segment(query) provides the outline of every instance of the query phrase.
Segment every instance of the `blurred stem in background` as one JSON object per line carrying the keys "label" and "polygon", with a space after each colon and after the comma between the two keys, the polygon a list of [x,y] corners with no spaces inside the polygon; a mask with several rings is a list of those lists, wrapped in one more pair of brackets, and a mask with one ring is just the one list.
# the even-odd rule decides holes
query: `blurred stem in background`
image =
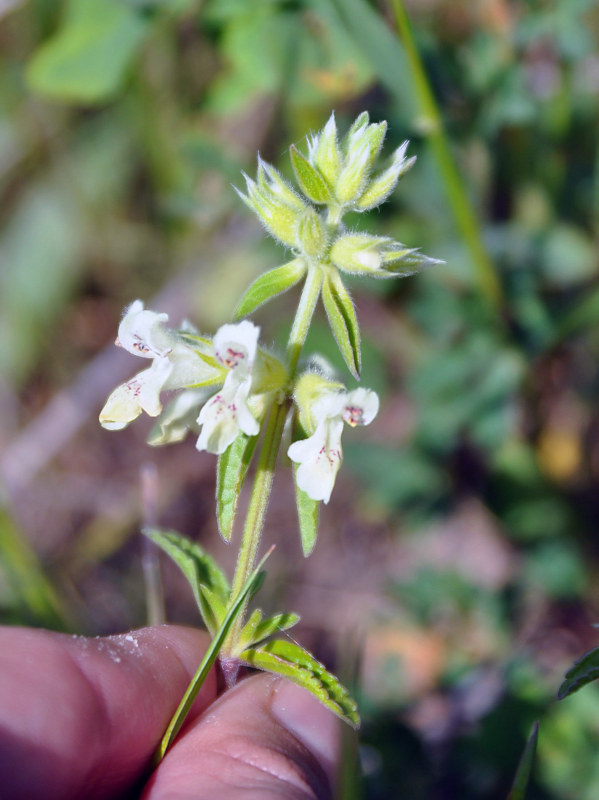
{"label": "blurred stem in background", "polygon": [[420,106],[422,131],[430,142],[448,197],[452,212],[470,253],[481,291],[487,300],[495,307],[501,305],[502,295],[501,288],[493,265],[487,252],[483,239],[480,226],[462,180],[456,167],[445,131],[439,108],[434,96],[415,42],[409,18],[402,0],[391,0],[397,28],[401,42],[405,49],[414,89]]}

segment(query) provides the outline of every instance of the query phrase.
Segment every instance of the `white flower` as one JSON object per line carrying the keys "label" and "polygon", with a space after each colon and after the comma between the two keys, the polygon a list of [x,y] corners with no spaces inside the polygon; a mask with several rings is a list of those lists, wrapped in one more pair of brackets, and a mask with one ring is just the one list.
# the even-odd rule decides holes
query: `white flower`
{"label": "white flower", "polygon": [[238,324],[223,325],[216,333],[213,341],[215,358],[229,370],[222,389],[207,402],[200,411],[197,422],[203,426],[196,445],[198,450],[204,450],[219,455],[223,453],[241,432],[249,436],[257,435],[260,427],[248,404],[252,383],[252,368],[257,351],[259,328],[249,321],[244,321]]}
{"label": "white flower", "polygon": [[199,343],[197,348],[183,340],[180,336],[164,327],[163,323],[168,320],[168,315],[146,310],[141,300],[137,300],[128,307],[120,324],[116,343],[135,355],[152,360],[152,365],[113,391],[99,415],[102,426],[112,431],[123,428],[145,411],[150,417],[158,416],[162,410],[160,394],[163,390],[193,387],[220,382],[223,372],[213,360],[203,357]]}
{"label": "white flower", "polygon": [[162,324],[168,320],[168,315],[164,313],[158,313],[145,309],[142,300],[136,300],[127,308],[119,326],[118,335],[115,343],[135,355],[147,358],[166,357],[172,349],[172,338],[164,328]]}
{"label": "white flower", "polygon": [[313,402],[310,412],[316,423],[316,430],[309,438],[295,442],[288,448],[288,457],[299,464],[296,474],[297,486],[313,499],[328,503],[342,458],[341,438],[344,421],[352,426],[369,424],[377,414],[380,402],[375,392],[363,388],[359,388],[350,392],[325,391]]}
{"label": "white flower", "polygon": [[156,358],[149,368],[139,373],[130,380],[116,388],[109,397],[100,414],[100,422],[103,427],[109,430],[119,430],[123,428],[136,418],[144,411],[150,416],[154,417],[161,413],[162,407],[160,400],[160,394],[172,370],[172,364],[165,358]]}

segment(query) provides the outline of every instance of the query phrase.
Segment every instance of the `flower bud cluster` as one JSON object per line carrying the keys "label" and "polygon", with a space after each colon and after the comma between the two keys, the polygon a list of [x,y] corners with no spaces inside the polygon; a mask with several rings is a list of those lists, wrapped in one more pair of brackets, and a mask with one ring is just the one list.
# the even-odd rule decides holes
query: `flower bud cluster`
{"label": "flower bud cluster", "polygon": [[240,197],[257,215],[270,235],[305,259],[307,263],[380,277],[393,277],[410,274],[418,268],[438,262],[387,238],[348,233],[343,229],[342,218],[349,211],[362,212],[375,208],[385,201],[402,177],[416,161],[415,157],[406,158],[407,140],[395,150],[387,167],[375,174],[373,170],[385,139],[387,122],[370,123],[368,113],[364,111],[355,121],[344,138],[339,140],[335,118],[333,113],[322,131],[308,138],[307,157],[294,146],[290,148],[291,161],[299,192],[288,183],[274,167],[259,159],[256,181],[245,175],[247,194],[237,191]]}

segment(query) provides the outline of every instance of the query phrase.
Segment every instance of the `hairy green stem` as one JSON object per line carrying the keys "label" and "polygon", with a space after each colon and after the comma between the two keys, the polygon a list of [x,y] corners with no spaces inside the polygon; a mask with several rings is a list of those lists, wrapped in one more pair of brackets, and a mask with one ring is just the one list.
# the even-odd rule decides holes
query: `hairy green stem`
{"label": "hairy green stem", "polygon": [[[273,480],[276,462],[285,422],[291,402],[286,400],[273,406],[267,422],[242,535],[231,593],[231,601],[235,600],[254,568]],[[301,352],[319,296],[322,283],[322,272],[319,266],[310,266],[290,334],[286,353],[289,384],[293,381]],[[223,649],[223,655],[229,655],[233,653],[244,623],[245,610],[243,610],[234,623]]]}
{"label": "hairy green stem", "polygon": [[402,0],[391,0],[398,31],[406,52],[415,88],[426,123],[425,132],[429,140],[441,174],[455,219],[470,253],[482,293],[495,307],[501,303],[501,288],[481,235],[480,226],[465,188],[454,162],[444,128],[440,112],[415,43],[408,15]]}
{"label": "hairy green stem", "polygon": [[286,354],[289,383],[293,381],[301,351],[304,344],[316,305],[321,291],[323,276],[320,266],[312,265],[309,269],[293,324],[291,329]]}

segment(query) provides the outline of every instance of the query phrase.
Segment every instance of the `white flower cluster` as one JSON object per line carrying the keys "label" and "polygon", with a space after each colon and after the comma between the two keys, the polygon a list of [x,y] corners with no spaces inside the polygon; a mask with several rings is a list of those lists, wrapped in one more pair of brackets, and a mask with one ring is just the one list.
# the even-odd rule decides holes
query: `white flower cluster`
{"label": "white flower cluster", "polygon": [[100,423],[109,430],[122,429],[144,411],[153,418],[162,412],[160,393],[164,390],[185,389],[177,399],[177,408],[169,411],[169,424],[176,421],[205,399],[205,391],[197,392],[197,388],[222,384],[221,389],[203,405],[195,422],[202,427],[196,448],[216,454],[222,454],[241,431],[251,436],[259,433],[259,423],[249,403],[252,390],[252,368],[256,359],[259,328],[248,321],[221,327],[212,341],[190,334],[178,334],[163,327],[169,316],[144,309],[142,301],[137,300],[127,309],[120,325],[116,343],[136,355],[153,360],[151,366],[117,388],[109,397],[100,415]]}
{"label": "white flower cluster", "polygon": [[[223,325],[211,340],[189,332],[176,332],[164,327],[169,316],[145,309],[142,301],[137,300],[128,307],[120,324],[116,343],[135,355],[152,360],[151,366],[113,390],[100,414],[101,425],[110,430],[122,429],[144,411],[153,418],[162,413],[161,391],[183,390],[163,413],[159,425],[172,431],[170,437],[159,434],[150,438],[152,444],[181,439],[190,427],[199,426],[197,449],[220,455],[226,451],[240,433],[250,436],[258,435],[265,404],[264,399],[285,387],[286,376],[281,363],[258,348],[259,327],[248,321]],[[313,499],[328,502],[342,458],[341,437],[344,421],[352,426],[369,424],[378,412],[378,397],[374,392],[361,388],[347,392],[339,385],[318,377],[317,389],[295,399],[312,435],[291,444],[288,450],[289,459],[299,464],[296,475],[297,485]],[[215,386],[220,388],[210,396],[206,394]]]}

